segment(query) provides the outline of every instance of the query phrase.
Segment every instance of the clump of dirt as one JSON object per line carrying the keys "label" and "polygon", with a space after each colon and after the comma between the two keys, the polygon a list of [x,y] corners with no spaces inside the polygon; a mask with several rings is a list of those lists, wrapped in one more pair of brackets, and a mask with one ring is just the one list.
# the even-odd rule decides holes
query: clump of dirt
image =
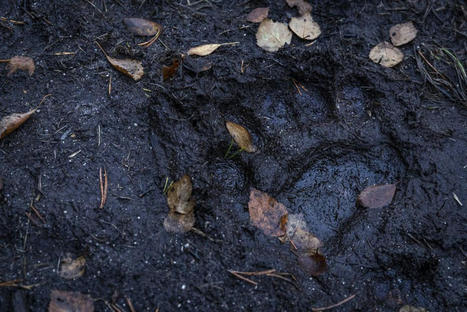
{"label": "clump of dirt", "polygon": [[[155,3],[148,1],[97,1],[47,2],[9,1],[2,6],[0,59],[26,54],[35,60],[34,76],[20,71],[8,79],[2,68],[0,84],[0,117],[33,109],[45,94],[52,94],[26,123],[0,142],[0,176],[4,181],[0,194],[0,282],[22,279],[18,285],[33,285],[26,291],[13,287],[0,287],[0,311],[10,311],[22,303],[32,311],[42,311],[49,305],[51,290],[77,291],[102,299],[95,302],[97,312],[106,310],[106,302],[125,306],[128,296],[137,311],[171,310],[309,310],[311,306],[328,306],[356,293],[355,297],[335,311],[395,311],[407,304],[433,311],[464,311],[462,262],[465,258],[465,213],[460,204],[467,202],[465,161],[466,113],[460,85],[437,83],[436,74],[417,51],[430,61],[440,47],[448,49],[465,65],[464,29],[462,4],[448,1],[387,2],[311,1],[313,20],[321,26],[321,36],[311,45],[297,37],[274,54],[257,47],[255,35],[258,25],[246,22],[246,15],[257,7],[269,7],[269,18],[285,23],[298,12],[284,1],[163,1]],[[302,213],[311,230],[322,242],[329,270],[315,279],[301,270],[290,247],[249,224],[248,201],[251,186],[267,193],[286,206],[290,213]],[[196,230],[183,234],[167,233],[162,226],[168,211],[164,186],[186,174],[192,178]],[[384,68],[368,59],[369,49],[387,38],[391,26],[411,20],[419,31],[414,42],[401,47],[405,60],[394,68]],[[372,209],[360,207],[356,201],[359,193],[369,185],[397,183],[395,198],[388,207]],[[138,46],[141,40],[128,31],[122,20],[127,17],[140,17],[160,23],[164,29],[158,40],[147,48]],[[250,131],[258,152],[225,157],[231,139],[224,122],[236,122]],[[145,75],[137,82],[113,69],[95,43],[96,39],[111,56],[143,61]],[[233,42],[204,57],[185,56],[172,78],[162,82],[161,69],[191,48],[202,44]],[[76,280],[63,280],[57,273],[57,263],[68,253],[86,258],[86,272]],[[256,276],[257,287],[235,277],[227,271],[258,271],[271,269],[295,275],[297,287],[278,278]],[[99,169],[106,169],[109,184],[106,204],[100,209]],[[445,81],[458,81],[454,72]]]}

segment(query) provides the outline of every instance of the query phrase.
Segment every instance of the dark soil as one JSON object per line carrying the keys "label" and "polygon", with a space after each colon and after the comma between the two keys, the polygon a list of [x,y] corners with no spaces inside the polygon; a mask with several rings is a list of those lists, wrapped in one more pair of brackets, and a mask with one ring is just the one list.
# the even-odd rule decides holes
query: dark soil
{"label": "dark soil", "polygon": [[[22,25],[0,20],[0,59],[26,54],[36,61],[36,71],[32,77],[21,71],[8,78],[1,63],[0,116],[33,109],[46,94],[52,94],[28,122],[0,142],[0,176],[4,181],[0,196],[0,282],[19,279],[32,288],[0,287],[0,311],[20,311],[21,304],[33,311],[46,311],[52,289],[81,291],[95,298],[96,311],[110,311],[105,301],[125,307],[125,295],[132,299],[136,311],[190,311],[310,311],[311,307],[331,305],[355,293],[357,297],[333,311],[397,311],[404,304],[424,307],[430,311],[465,311],[466,191],[467,163],[465,85],[447,59],[440,57],[440,47],[448,48],[465,65],[466,37],[466,6],[462,1],[312,1],[314,19],[321,25],[322,34],[312,46],[294,36],[292,43],[276,53],[265,52],[255,44],[257,25],[246,22],[245,15],[257,6],[270,6],[270,18],[284,22],[298,13],[283,1],[124,1],[120,0],[34,1],[0,0],[0,17],[26,22]],[[302,212],[312,230],[323,242],[329,270],[315,279],[301,270],[290,247],[249,224],[248,203],[250,186],[268,193],[294,213]],[[179,179],[185,173],[193,177],[197,228],[209,237],[192,232],[181,235],[167,233],[161,224],[168,211],[163,188],[165,182]],[[389,40],[388,30],[393,24],[412,20],[420,32],[415,40],[401,48],[405,55],[403,63],[389,70],[368,60],[369,50],[380,41]],[[393,204],[379,209],[365,209],[355,204],[358,194],[368,185],[399,182]],[[260,152],[224,159],[231,138],[224,126],[227,119],[248,127]],[[149,18],[165,26],[161,40],[146,49],[136,45],[148,38],[134,37],[121,22],[124,17]],[[161,68],[194,45],[239,41],[237,46],[223,46],[208,57],[187,57],[173,79],[161,82]],[[111,56],[142,59],[146,74],[138,83],[113,69],[96,45],[97,40]],[[57,262],[67,254],[87,257],[86,272],[81,278],[70,281],[57,276]],[[258,271],[272,268],[295,275],[298,287],[272,277],[254,277],[257,287],[236,278],[226,270]],[[109,196],[104,208],[100,210],[99,168],[106,168],[109,178]],[[435,73],[420,56],[418,50],[454,84],[432,86]],[[31,202],[44,218],[28,217]],[[209,71],[197,72],[205,63],[213,63]],[[292,79],[306,87],[298,92]],[[112,80],[111,96],[107,93],[110,76]],[[465,206],[455,202],[454,192]],[[54,55],[68,50],[73,55]]]}

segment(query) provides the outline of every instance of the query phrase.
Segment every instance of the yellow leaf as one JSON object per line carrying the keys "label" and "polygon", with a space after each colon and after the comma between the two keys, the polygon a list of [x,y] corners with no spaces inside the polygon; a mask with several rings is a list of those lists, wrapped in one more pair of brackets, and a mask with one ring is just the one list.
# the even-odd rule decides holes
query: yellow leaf
{"label": "yellow leaf", "polygon": [[59,274],[62,278],[69,279],[75,279],[81,277],[84,273],[85,269],[86,259],[82,256],[79,257],[75,259],[72,259],[71,255],[67,255],[66,257],[62,259]]}
{"label": "yellow leaf", "polygon": [[25,122],[37,109],[37,108],[28,112],[20,114],[17,113],[9,115],[0,120],[0,139],[1,139],[15,130]]}
{"label": "yellow leaf", "polygon": [[254,146],[252,142],[252,138],[249,132],[242,126],[233,122],[227,121],[226,123],[226,127],[228,130],[230,134],[239,147],[247,152],[252,153],[256,152],[257,150],[256,146]]}
{"label": "yellow leaf", "polygon": [[305,15],[298,17],[294,17],[290,20],[289,25],[290,29],[298,36],[303,39],[309,40],[313,40],[317,38],[321,33],[320,26],[315,22],[313,20],[310,14],[306,13]]}
{"label": "yellow leaf", "polygon": [[397,48],[388,42],[382,42],[372,48],[369,54],[369,58],[375,63],[379,64],[385,67],[392,67],[398,64],[402,61],[404,56],[402,52]]}
{"label": "yellow leaf", "polygon": [[190,55],[206,56],[210,54],[216,50],[221,46],[228,45],[235,45],[239,43],[240,42],[227,42],[229,43],[211,44],[207,44],[191,48],[187,53]]}
{"label": "yellow leaf", "polygon": [[136,81],[140,80],[144,74],[144,70],[142,64],[142,63],[143,62],[130,59],[119,59],[113,58],[109,56],[106,56],[107,60],[111,63],[111,65],[119,71],[132,78]]}
{"label": "yellow leaf", "polygon": [[257,45],[269,52],[276,52],[286,44],[284,43],[290,44],[292,38],[292,34],[286,24],[278,22],[273,22],[272,20],[265,18],[261,23],[256,34]]}
{"label": "yellow leaf", "polygon": [[413,40],[416,36],[418,31],[415,27],[412,22],[406,22],[408,23],[403,23],[395,25],[390,28],[389,32],[391,39],[392,44],[395,46],[400,46],[405,44]]}

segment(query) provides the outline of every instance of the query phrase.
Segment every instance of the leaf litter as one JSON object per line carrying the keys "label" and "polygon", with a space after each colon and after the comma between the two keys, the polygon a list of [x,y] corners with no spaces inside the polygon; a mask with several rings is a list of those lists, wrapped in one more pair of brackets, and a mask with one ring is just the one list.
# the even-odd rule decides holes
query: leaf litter
{"label": "leaf litter", "polygon": [[155,22],[140,18],[124,18],[124,23],[130,31],[134,33],[139,36],[155,36],[147,41],[138,44],[139,46],[148,47],[152,45],[159,37],[162,32],[162,26]]}
{"label": "leaf litter", "polygon": [[235,45],[240,43],[238,42],[228,42],[226,43],[219,43],[207,44],[194,47],[189,49],[187,53],[189,55],[206,56],[212,53],[220,47],[223,46],[230,46]]}
{"label": "leaf litter", "polygon": [[36,108],[24,113],[16,113],[9,115],[5,117],[0,120],[0,139],[4,138],[6,136],[15,130],[19,127],[35,113],[38,108]]}
{"label": "leaf litter", "polygon": [[140,80],[144,74],[144,70],[141,61],[130,59],[120,59],[114,58],[109,56],[96,40],[96,43],[104,54],[107,59],[112,66],[119,71],[128,76],[132,78],[136,81]]}
{"label": "leaf litter", "polygon": [[243,150],[250,153],[253,153],[257,151],[257,147],[253,144],[253,141],[251,135],[246,128],[238,124],[233,122],[227,121],[226,123],[226,127],[229,133],[232,137],[236,144]]}
{"label": "leaf litter", "polygon": [[35,64],[32,58],[31,57],[23,56],[15,56],[11,58],[6,60],[0,60],[0,62],[7,62],[7,64],[6,69],[9,70],[7,74],[8,78],[18,70],[27,71],[30,77],[31,76],[32,76],[35,70]]}
{"label": "leaf litter", "polygon": [[396,184],[386,184],[382,185],[378,185],[370,186],[366,188],[360,193],[358,197],[358,201],[363,207],[370,208],[380,208],[388,205],[391,203],[396,191]]}
{"label": "leaf litter", "polygon": [[304,0],[286,0],[286,1],[290,8],[291,7],[297,7],[298,10],[300,15],[304,15],[305,14],[311,12],[312,8],[311,4]]}
{"label": "leaf litter", "polygon": [[268,17],[269,9],[269,7],[261,7],[253,9],[248,15],[247,14],[246,20],[253,23],[259,23],[263,21],[264,19]]}
{"label": "leaf litter", "polygon": [[292,37],[292,33],[286,24],[278,22],[275,22],[270,19],[266,18],[261,23],[256,34],[257,45],[265,50],[269,52],[276,52],[286,44],[290,44]]}
{"label": "leaf litter", "polygon": [[417,34],[417,30],[412,22],[406,22],[408,23],[403,23],[395,25],[390,28],[389,33],[391,40],[392,44],[397,47],[405,44],[408,43],[416,38]]}
{"label": "leaf litter", "polygon": [[164,221],[164,227],[167,232],[181,233],[190,231],[194,225],[195,221],[194,212],[195,200],[191,197],[192,191],[192,183],[191,179],[188,175],[184,175],[181,179],[172,184],[167,193],[167,201],[169,208],[169,212]]}
{"label": "leaf litter", "polygon": [[374,63],[379,64],[385,67],[392,67],[398,64],[403,60],[404,56],[403,52],[391,44],[391,43],[384,41],[372,48],[369,54],[369,57]]}
{"label": "leaf litter", "polygon": [[299,37],[303,39],[309,40],[313,40],[317,38],[321,34],[321,30],[319,24],[313,21],[312,17],[311,17],[310,13],[306,13],[299,17],[294,17],[290,19],[289,25],[290,29]]}
{"label": "leaf litter", "polygon": [[51,297],[48,310],[50,312],[94,312],[94,302],[91,296],[83,294],[79,292],[68,291],[52,290],[50,297]]}
{"label": "leaf litter", "polygon": [[248,205],[251,224],[262,230],[265,235],[276,237],[280,237],[280,241],[290,241],[292,245],[297,249],[296,253],[300,267],[307,273],[313,276],[317,276],[323,273],[327,270],[326,258],[318,251],[322,245],[321,241],[309,231],[302,214],[288,214],[287,208],[269,195],[252,187],[250,191],[250,197]]}
{"label": "leaf litter", "polygon": [[85,270],[85,268],[86,260],[84,256],[81,256],[73,259],[71,255],[72,254],[67,254],[61,261],[61,263],[59,271],[59,276],[65,279],[75,279],[80,277],[84,274]]}

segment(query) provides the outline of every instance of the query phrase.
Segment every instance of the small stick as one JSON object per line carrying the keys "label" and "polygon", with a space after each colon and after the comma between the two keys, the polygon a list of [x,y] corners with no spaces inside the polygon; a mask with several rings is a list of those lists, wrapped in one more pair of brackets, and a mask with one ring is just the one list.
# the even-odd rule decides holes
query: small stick
{"label": "small stick", "polygon": [[266,275],[276,272],[276,270],[274,269],[270,269],[268,270],[252,272],[234,271],[230,271],[236,273],[249,276],[253,276]]}
{"label": "small stick", "polygon": [[257,286],[257,282],[256,282],[252,280],[242,276],[235,271],[227,270],[236,277],[249,283],[253,285]]}
{"label": "small stick", "polygon": [[111,95],[112,85],[112,78],[113,77],[109,76],[108,90],[108,94],[109,96]]}
{"label": "small stick", "polygon": [[43,218],[39,212],[34,206],[31,200],[30,207],[41,221],[45,224],[46,222],[44,218]]}
{"label": "small stick", "polygon": [[127,296],[125,296],[125,298],[127,302],[129,308],[131,312],[136,312],[136,311],[132,303],[130,298]]}
{"label": "small stick", "polygon": [[17,280],[13,280],[2,282],[0,282],[0,287],[15,287],[19,286],[19,283],[23,280],[19,279]]}
{"label": "small stick", "polygon": [[301,97],[302,94],[298,85],[297,84],[296,80],[292,78],[292,81],[295,86],[297,90]]}
{"label": "small stick", "polygon": [[102,168],[100,168],[99,173],[100,185],[101,195],[101,199],[100,208],[101,210],[104,206],[107,198],[108,186],[108,177],[106,169],[104,167],[104,174],[102,174]]}
{"label": "small stick", "polygon": [[354,294],[350,296],[335,304],[325,307],[316,308],[312,308],[312,310],[313,312],[322,311],[328,310],[339,306],[353,299],[356,295],[357,294]]}

